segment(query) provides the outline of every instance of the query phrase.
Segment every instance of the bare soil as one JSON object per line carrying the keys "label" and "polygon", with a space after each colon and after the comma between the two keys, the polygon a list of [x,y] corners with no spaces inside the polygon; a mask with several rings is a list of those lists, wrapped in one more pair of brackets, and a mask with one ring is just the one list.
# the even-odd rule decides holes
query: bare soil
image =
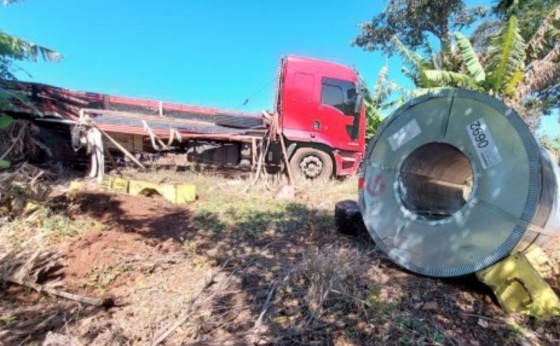
{"label": "bare soil", "polygon": [[[384,257],[366,235],[355,237],[339,235],[334,229],[333,204],[301,192],[293,202],[272,202],[264,208],[262,201],[252,210],[244,210],[241,200],[253,197],[239,197],[239,202],[230,199],[239,192],[232,192],[226,197],[218,196],[223,184],[190,206],[174,206],[158,197],[136,197],[90,191],[76,194],[62,194],[52,199],[51,208],[74,219],[90,216],[105,225],[104,230],[90,230],[66,239],[56,245],[65,255],[66,265],[59,274],[63,279],[62,288],[73,293],[100,298],[113,297],[117,305],[109,309],[88,307],[74,302],[47,296],[13,285],[0,286],[0,345],[150,345],[179,319],[186,316],[161,344],[166,345],[428,345],[554,345],[560,342],[560,319],[541,320],[519,315],[507,316],[500,310],[490,290],[473,277],[445,280],[420,277],[403,270]],[[222,204],[211,208],[204,204],[213,195],[224,200]],[[240,190],[246,183],[231,183],[233,190]]]}

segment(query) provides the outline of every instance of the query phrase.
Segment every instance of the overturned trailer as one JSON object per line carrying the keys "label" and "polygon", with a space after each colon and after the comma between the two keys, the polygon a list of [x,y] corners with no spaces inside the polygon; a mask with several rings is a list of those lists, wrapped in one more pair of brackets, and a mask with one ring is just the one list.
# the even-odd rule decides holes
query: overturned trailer
{"label": "overturned trailer", "polygon": [[[365,111],[360,81],[356,71],[343,65],[307,58],[290,56],[281,60],[277,80],[276,97],[273,111],[256,114],[208,108],[158,101],[123,97],[96,93],[75,91],[37,83],[10,83],[10,89],[25,95],[28,102],[5,111],[16,117],[27,117],[40,111],[43,116],[34,118],[41,128],[43,137],[50,146],[55,157],[62,161],[75,161],[84,158],[71,153],[70,129],[77,126],[76,135],[85,129],[94,127],[113,140],[104,140],[104,148],[124,150],[130,153],[177,152],[187,154],[187,161],[241,169],[255,169],[259,157],[269,166],[281,166],[284,158],[295,173],[310,179],[353,174],[357,172],[365,145]],[[281,148],[285,143],[285,153]]]}

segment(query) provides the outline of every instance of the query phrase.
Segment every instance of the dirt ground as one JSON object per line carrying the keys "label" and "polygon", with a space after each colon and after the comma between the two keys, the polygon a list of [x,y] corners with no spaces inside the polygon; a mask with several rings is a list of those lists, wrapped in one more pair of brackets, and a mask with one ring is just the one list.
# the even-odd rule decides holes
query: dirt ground
{"label": "dirt ground", "polygon": [[335,231],[333,215],[335,201],[356,197],[356,181],[334,182],[321,186],[301,186],[295,200],[287,202],[273,199],[274,192],[263,185],[247,190],[248,180],[225,180],[218,177],[164,175],[160,173],[137,176],[147,180],[172,181],[182,180],[194,182],[199,190],[200,200],[188,206],[175,206],[158,197],[135,197],[89,190],[78,192],[59,191],[48,201],[50,210],[82,225],[81,229],[68,235],[53,238],[47,243],[64,254],[65,266],[52,274],[62,279],[61,288],[71,293],[98,298],[111,298],[115,305],[109,308],[99,308],[39,293],[14,285],[0,286],[0,345],[151,345],[160,339],[162,345],[515,345],[560,345],[560,319],[537,320],[529,316],[503,314],[489,289],[472,277],[445,280],[420,277],[401,269],[385,258],[366,235],[344,236]]}

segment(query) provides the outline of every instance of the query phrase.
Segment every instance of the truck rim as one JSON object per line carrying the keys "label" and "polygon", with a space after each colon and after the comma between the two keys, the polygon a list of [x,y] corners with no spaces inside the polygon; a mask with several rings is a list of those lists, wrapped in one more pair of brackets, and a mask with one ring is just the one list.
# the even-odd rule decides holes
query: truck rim
{"label": "truck rim", "polygon": [[322,160],[318,157],[313,155],[311,155],[304,158],[300,163],[300,169],[303,174],[308,178],[312,179],[316,178],[320,176],[323,169],[323,164]]}

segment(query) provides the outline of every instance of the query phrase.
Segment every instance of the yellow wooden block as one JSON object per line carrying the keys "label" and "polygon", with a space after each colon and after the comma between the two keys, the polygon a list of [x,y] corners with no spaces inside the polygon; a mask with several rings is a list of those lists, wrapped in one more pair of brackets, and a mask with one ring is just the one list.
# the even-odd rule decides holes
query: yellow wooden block
{"label": "yellow wooden block", "polygon": [[553,279],[556,277],[560,276],[560,271],[552,262],[545,253],[542,248],[536,246],[532,246],[524,252],[525,257],[531,264],[540,274],[544,279]]}
{"label": "yellow wooden block", "polygon": [[157,194],[171,202],[177,204],[181,204],[196,201],[196,189],[194,185],[188,184],[160,184],[135,180],[130,180],[114,177],[106,176],[103,180],[99,188],[104,191],[110,191],[123,193],[127,193],[134,196],[143,195],[149,195]]}
{"label": "yellow wooden block", "polygon": [[543,278],[538,269],[539,267],[538,263],[546,262],[546,255],[541,251],[533,249],[529,249],[526,253],[520,253],[512,255],[488,268],[477,273],[478,279],[492,288],[499,302],[504,310],[509,313],[519,312],[532,314],[536,317],[553,316],[551,315],[560,316],[560,300]]}
{"label": "yellow wooden block", "polygon": [[131,180],[129,183],[128,192],[132,195],[150,195],[156,193],[160,195],[169,201],[176,204],[181,204],[196,201],[196,190],[194,185],[186,184],[159,184],[141,181]]}
{"label": "yellow wooden block", "polygon": [[127,179],[119,178],[117,177],[105,176],[100,185],[100,189],[103,191],[110,191],[122,193],[126,193],[128,192],[128,188],[129,182]]}
{"label": "yellow wooden block", "polygon": [[99,187],[101,191],[110,191],[114,178],[114,177],[109,176],[105,176],[102,181]]}
{"label": "yellow wooden block", "polygon": [[86,185],[85,184],[83,181],[72,181],[70,182],[69,191],[75,191],[84,190]]}
{"label": "yellow wooden block", "polygon": [[115,177],[112,182],[111,186],[111,190],[114,191],[122,193],[127,193],[129,186],[129,182],[127,179],[119,178]]}
{"label": "yellow wooden block", "polygon": [[196,201],[196,188],[194,185],[190,184],[178,184],[180,185],[176,185],[176,202],[174,203],[180,203],[178,204],[192,202]]}

